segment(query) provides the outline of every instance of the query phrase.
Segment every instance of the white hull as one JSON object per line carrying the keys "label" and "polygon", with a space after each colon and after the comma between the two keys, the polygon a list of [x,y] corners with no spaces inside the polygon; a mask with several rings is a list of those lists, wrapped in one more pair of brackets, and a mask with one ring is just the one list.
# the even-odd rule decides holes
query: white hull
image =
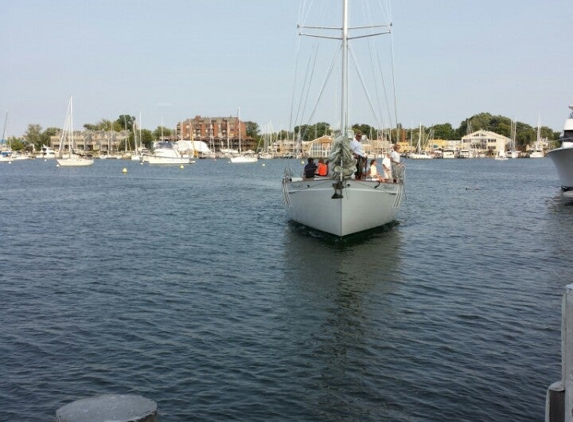
{"label": "white hull", "polygon": [[148,162],[151,165],[177,165],[190,164],[190,158],[179,158],[165,157],[147,156],[144,161]]}
{"label": "white hull", "polygon": [[83,167],[90,166],[94,164],[94,160],[92,159],[76,158],[66,158],[62,159],[57,159],[57,162],[60,167]]}
{"label": "white hull", "polygon": [[557,170],[562,189],[567,190],[573,189],[573,147],[562,147],[549,151],[548,154],[549,158],[551,159]]}
{"label": "white hull", "polygon": [[410,159],[419,160],[423,160],[431,159],[435,158],[429,155],[425,154],[411,153],[413,154],[409,154],[408,157]]}
{"label": "white hull", "polygon": [[349,179],[344,181],[343,188],[337,191],[341,193],[342,198],[332,198],[335,193],[334,187],[338,181],[331,179],[304,180],[297,178],[292,180],[285,178],[283,182],[283,197],[286,211],[289,218],[308,227],[341,237],[382,226],[394,221],[400,208],[404,193],[403,184],[383,183],[375,181]]}
{"label": "white hull", "polygon": [[542,151],[535,151],[530,153],[530,158],[544,158],[544,155]]}
{"label": "white hull", "polygon": [[238,156],[234,156],[230,158],[230,162],[233,163],[256,163],[259,159],[255,156],[248,156],[240,155]]}

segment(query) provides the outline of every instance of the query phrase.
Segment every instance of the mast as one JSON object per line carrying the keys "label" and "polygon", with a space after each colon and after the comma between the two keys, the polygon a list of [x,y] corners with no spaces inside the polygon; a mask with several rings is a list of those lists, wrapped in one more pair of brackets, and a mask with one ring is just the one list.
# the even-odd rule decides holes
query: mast
{"label": "mast", "polygon": [[6,112],[4,126],[2,138],[1,142],[2,142],[3,145],[6,142],[7,126],[9,111],[8,109]]}
{"label": "mast", "polygon": [[72,156],[72,151],[74,146],[74,142],[73,123],[73,106],[72,97],[70,97],[70,149],[69,153],[70,159]]}
{"label": "mast", "polygon": [[143,155],[142,142],[142,123],[141,112],[140,110],[139,117],[139,155]]}
{"label": "mast", "polygon": [[241,154],[241,133],[240,116],[240,107],[239,105],[237,114],[238,118],[238,132],[239,150],[239,154]]}
{"label": "mast", "polygon": [[343,0],[343,15],[342,38],[342,80],[341,103],[341,134],[346,137],[346,131],[348,127],[348,0]]}

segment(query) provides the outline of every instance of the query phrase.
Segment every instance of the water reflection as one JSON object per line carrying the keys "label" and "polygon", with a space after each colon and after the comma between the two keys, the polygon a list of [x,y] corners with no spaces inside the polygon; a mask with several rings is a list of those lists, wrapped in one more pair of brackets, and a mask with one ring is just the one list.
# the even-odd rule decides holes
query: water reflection
{"label": "water reflection", "polygon": [[324,237],[311,232],[305,233],[298,227],[289,226],[286,230],[285,264],[287,268],[284,281],[288,287],[285,297],[287,313],[298,317],[289,320],[292,324],[289,328],[290,340],[300,346],[296,360],[296,365],[306,369],[300,372],[295,371],[308,394],[306,400],[318,420],[345,420],[348,416],[362,420],[369,420],[383,407],[380,396],[384,382],[380,379],[384,372],[381,368],[386,364],[380,352],[385,330],[381,327],[394,311],[393,302],[403,280],[399,272],[400,264],[401,235],[398,229],[387,229],[369,233],[366,237],[350,239],[343,242]]}

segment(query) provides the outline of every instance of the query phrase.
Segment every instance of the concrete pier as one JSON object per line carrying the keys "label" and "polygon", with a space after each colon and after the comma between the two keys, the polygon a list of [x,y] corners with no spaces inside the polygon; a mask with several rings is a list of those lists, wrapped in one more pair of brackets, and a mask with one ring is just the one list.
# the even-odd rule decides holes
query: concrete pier
{"label": "concrete pier", "polygon": [[136,395],[113,395],[109,394],[95,397],[78,400],[62,407],[56,411],[56,422],[156,422],[157,411],[157,407],[156,403],[143,397]]}
{"label": "concrete pier", "polygon": [[545,422],[573,422],[573,283],[566,286],[562,304],[562,316],[561,339],[562,352],[561,363],[562,371],[561,380],[554,383],[548,388],[546,399],[546,403]]}

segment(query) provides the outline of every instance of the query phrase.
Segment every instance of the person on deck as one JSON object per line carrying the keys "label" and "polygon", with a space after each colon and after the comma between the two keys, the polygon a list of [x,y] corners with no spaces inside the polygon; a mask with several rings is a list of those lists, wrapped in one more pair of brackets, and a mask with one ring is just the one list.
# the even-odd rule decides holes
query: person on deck
{"label": "person on deck", "polygon": [[313,179],[316,173],[317,169],[317,167],[312,157],[308,157],[308,163],[304,168],[304,178],[307,179]]}
{"label": "person on deck", "polygon": [[390,154],[389,152],[386,152],[382,161],[382,176],[384,180],[384,181],[388,182],[391,180],[392,176],[392,167],[391,163]]}
{"label": "person on deck", "polygon": [[400,147],[397,143],[393,145],[393,150],[390,156],[392,167],[392,172],[393,182],[396,183],[401,179],[400,175],[403,167],[401,163],[400,162],[400,155],[399,151]]}
{"label": "person on deck", "polygon": [[361,131],[357,131],[354,139],[350,143],[350,147],[354,156],[357,160],[356,165],[355,179],[362,179],[363,169],[366,162],[366,155],[363,150],[362,144],[361,143],[362,135]]}
{"label": "person on deck", "polygon": [[325,163],[323,158],[319,158],[318,163],[318,165],[316,175],[324,177],[328,175],[328,167]]}
{"label": "person on deck", "polygon": [[378,172],[377,167],[377,163],[375,159],[372,159],[370,163],[370,169],[369,174],[371,179],[381,181],[383,181],[383,179],[379,173]]}

